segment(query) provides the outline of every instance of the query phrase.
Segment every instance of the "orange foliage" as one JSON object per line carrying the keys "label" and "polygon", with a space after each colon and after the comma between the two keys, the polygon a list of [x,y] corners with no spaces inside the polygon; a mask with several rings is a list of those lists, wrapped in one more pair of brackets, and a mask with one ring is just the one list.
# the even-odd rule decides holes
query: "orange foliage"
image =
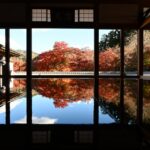
{"label": "orange foliage", "polygon": [[55,50],[59,50],[62,49],[60,50],[67,49],[68,48],[68,44],[63,41],[59,41],[61,42],[55,42],[53,48]]}
{"label": "orange foliage", "polygon": [[[50,50],[46,52],[44,52],[38,56],[33,60],[33,66],[32,66],[34,71],[93,71],[94,69],[94,51],[87,49],[82,49],[70,47],[68,47],[68,44],[64,42],[55,42],[54,47],[53,45],[53,50]],[[108,50],[100,52],[99,55],[99,69],[102,71],[112,71],[119,70],[119,54],[113,49],[108,49]]]}
{"label": "orange foliage", "polygon": [[32,83],[35,90],[43,96],[54,99],[54,103],[55,107],[64,107],[68,105],[68,103],[72,102],[81,101],[90,101],[93,96],[93,80],[87,79],[39,79],[41,80],[35,79]]}
{"label": "orange foliage", "polygon": [[26,65],[24,61],[20,59],[18,60],[19,59],[14,59],[13,64],[13,70],[16,71],[25,71],[26,69]]}
{"label": "orange foliage", "polygon": [[94,54],[92,50],[81,50],[77,48],[68,47],[66,43],[64,42],[56,42],[54,46],[54,49],[46,52],[44,52],[37,57],[33,60],[33,65],[32,67],[34,71],[93,71],[94,67]]}
{"label": "orange foliage", "polygon": [[26,86],[26,80],[22,79],[13,79],[13,91],[22,90],[22,91],[25,90]]}
{"label": "orange foliage", "polygon": [[[48,98],[53,98],[55,107],[65,107],[70,103],[80,101],[90,101],[94,96],[93,90],[94,86],[93,80],[91,79],[69,79],[64,78],[62,79],[34,79],[32,83],[32,88],[39,93],[39,94]],[[100,79],[99,82],[99,97],[105,101],[109,103],[111,102],[113,103],[117,103],[119,99],[120,95],[120,81],[117,79]],[[135,95],[136,91],[136,84],[131,83],[129,84],[125,83],[125,95],[128,96],[128,99],[132,99],[130,98],[137,96]],[[26,81],[22,79],[14,79],[13,81],[14,87],[13,85],[13,90],[14,92],[18,90],[21,91],[25,90],[26,86]],[[144,91],[144,98],[146,98],[145,93]]]}
{"label": "orange foliage", "polygon": [[119,80],[109,79],[100,79],[99,82],[99,96],[108,102],[116,102],[116,99],[117,101],[120,95],[120,85]]}
{"label": "orange foliage", "polygon": [[105,51],[100,52],[99,57],[99,70],[102,71],[114,71],[119,70],[119,54],[114,51],[114,50],[110,48]]}

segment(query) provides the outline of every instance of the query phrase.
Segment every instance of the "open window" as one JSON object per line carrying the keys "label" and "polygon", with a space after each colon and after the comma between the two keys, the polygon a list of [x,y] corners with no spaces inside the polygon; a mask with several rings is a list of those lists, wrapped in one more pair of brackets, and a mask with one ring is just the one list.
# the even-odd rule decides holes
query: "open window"
{"label": "open window", "polygon": [[99,74],[102,75],[120,75],[120,43],[120,30],[118,29],[100,29],[99,32]]}
{"label": "open window", "polygon": [[26,75],[27,64],[26,63],[26,29],[10,29],[10,40],[9,38],[10,46],[10,62],[9,67],[11,75]]}
{"label": "open window", "polygon": [[94,37],[93,33],[94,34],[92,29],[51,29],[47,28],[43,29],[36,28],[32,29],[32,74],[35,75],[66,75],[72,73],[72,75],[93,75],[94,67],[94,45],[93,41]]}

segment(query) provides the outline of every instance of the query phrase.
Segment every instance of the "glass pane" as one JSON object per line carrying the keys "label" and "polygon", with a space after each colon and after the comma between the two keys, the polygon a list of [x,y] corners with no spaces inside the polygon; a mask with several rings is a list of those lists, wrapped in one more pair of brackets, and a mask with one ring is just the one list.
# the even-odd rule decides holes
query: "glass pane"
{"label": "glass pane", "polygon": [[25,75],[26,73],[26,29],[10,29],[10,69],[11,75]]}
{"label": "glass pane", "polygon": [[94,64],[94,45],[93,30],[91,29],[32,29],[32,74],[37,75],[49,75],[53,74],[55,75],[70,74],[71,71],[73,75],[74,74],[77,75],[81,73],[82,74],[86,74],[90,75],[93,74]]}
{"label": "glass pane", "polygon": [[0,29],[0,75],[2,75],[4,71],[5,57],[5,30],[4,29]]}
{"label": "glass pane", "polygon": [[124,68],[126,75],[133,75],[133,76],[137,74],[138,59],[137,48],[138,48],[137,41],[137,31],[135,30],[127,30],[124,32],[125,36],[125,45],[124,50],[125,54],[124,52],[125,59]]}
{"label": "glass pane", "polygon": [[26,103],[26,80],[24,79],[18,79],[12,78],[10,81],[10,122],[13,123],[21,124],[25,124],[27,122]]}
{"label": "glass pane", "polygon": [[143,123],[146,125],[150,125],[150,80],[145,80],[143,83]]}
{"label": "glass pane", "polygon": [[113,78],[107,79],[101,79],[103,78],[99,79],[99,123],[101,124],[118,123],[120,122],[120,80],[118,79],[111,79]]}
{"label": "glass pane", "polygon": [[99,30],[99,62],[99,73],[102,75],[119,75],[120,73],[120,30],[116,29],[110,29],[108,30]]}
{"label": "glass pane", "polygon": [[124,84],[124,107],[125,111],[124,122],[127,124],[132,124],[136,123],[137,117],[137,97],[138,87],[137,80],[135,79],[125,79]]}
{"label": "glass pane", "polygon": [[5,124],[6,122],[6,89],[4,85],[4,80],[3,82],[2,78],[0,78],[0,124]]}
{"label": "glass pane", "polygon": [[93,79],[77,79],[63,78],[65,79],[60,78],[58,79],[55,78],[51,79],[33,79],[32,82],[32,123],[35,124],[93,124],[93,83],[94,85]]}

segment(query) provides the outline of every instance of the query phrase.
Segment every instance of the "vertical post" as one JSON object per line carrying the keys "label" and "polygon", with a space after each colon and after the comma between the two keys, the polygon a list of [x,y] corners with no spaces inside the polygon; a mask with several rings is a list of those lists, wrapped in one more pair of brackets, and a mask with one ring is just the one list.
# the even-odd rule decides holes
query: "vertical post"
{"label": "vertical post", "polygon": [[121,70],[121,78],[125,77],[124,76],[124,39],[125,41],[124,36],[124,29],[121,29],[120,34],[120,52],[121,50],[120,55],[120,61],[121,65],[120,68],[121,66],[120,72]]}
{"label": "vertical post", "polygon": [[10,58],[10,41],[9,43],[10,35],[9,28],[6,28],[5,31],[5,55],[6,61],[4,75],[4,81],[6,85],[6,124],[9,125],[10,123],[10,88],[9,86],[10,82],[9,84],[10,80],[10,70],[9,72],[10,68],[9,70]]}
{"label": "vertical post", "polygon": [[31,56],[32,49],[31,51],[32,45],[32,38],[31,29],[29,26],[27,29],[27,61],[26,59],[27,63],[26,61],[27,67],[27,80],[26,78],[27,86],[27,124],[30,126],[32,123],[32,94],[31,89],[32,91],[32,86],[31,71],[31,66],[32,54]]}
{"label": "vertical post", "polygon": [[144,40],[143,37],[144,39],[143,34],[143,29],[139,29],[138,32],[138,78],[139,76],[138,83],[138,92],[137,107],[137,121],[140,126],[142,124],[142,120],[143,104],[143,79],[140,78],[143,77],[143,67],[144,69],[143,64],[144,66],[143,61],[143,52],[144,48],[143,44]]}
{"label": "vertical post", "polygon": [[94,58],[95,62],[94,75],[95,79],[94,88],[94,99],[95,97],[94,102],[94,124],[97,125],[98,123],[98,109],[99,93],[98,94],[99,86],[99,49],[98,45],[99,39],[99,31],[96,27],[94,30],[94,56],[95,60]]}
{"label": "vertical post", "polygon": [[94,146],[96,146],[97,148],[99,141],[98,143],[99,135],[98,131],[99,117],[99,92],[98,94],[99,88],[99,30],[98,26],[99,20],[98,22],[99,18],[99,6],[97,1],[95,2],[94,13]]}
{"label": "vertical post", "polygon": [[144,50],[143,43],[143,29],[139,29],[138,32],[138,75],[139,77],[143,76],[143,48]]}
{"label": "vertical post", "polygon": [[120,40],[120,57],[121,67],[120,65],[121,69],[120,71],[121,71],[120,87],[120,123],[123,124],[124,122],[124,31],[125,30],[121,29]]}
{"label": "vertical post", "polygon": [[31,129],[32,121],[32,91],[31,93],[32,87],[31,72],[31,50],[32,52],[31,47],[32,47],[31,44],[32,44],[31,37],[31,29],[29,26],[27,29],[27,61],[26,59],[27,63],[26,61],[27,70],[26,83],[27,87],[26,85],[27,91],[27,121],[28,133],[28,137],[27,142],[28,140],[28,145],[31,145],[32,141],[32,127]]}
{"label": "vertical post", "polygon": [[32,91],[31,93],[32,89],[32,85],[31,66],[32,61],[31,63],[32,57],[32,31],[31,27],[32,15],[32,11],[29,0],[26,4],[26,16],[27,30],[27,34],[26,36],[27,40],[26,38],[27,44],[26,42],[27,46],[26,45],[27,49],[26,54],[27,57],[26,62],[27,66],[26,64],[27,70],[26,83],[27,87],[26,85],[27,95],[27,120],[28,134],[27,132],[28,136],[26,137],[28,137],[27,141],[28,145],[27,143],[27,149],[29,148],[30,150],[30,146],[32,143],[32,126],[31,128],[32,122]]}

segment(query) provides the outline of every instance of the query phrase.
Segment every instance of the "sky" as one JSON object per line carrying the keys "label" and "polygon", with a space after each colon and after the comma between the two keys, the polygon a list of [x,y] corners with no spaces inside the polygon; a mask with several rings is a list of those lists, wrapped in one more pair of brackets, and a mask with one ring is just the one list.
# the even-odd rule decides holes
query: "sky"
{"label": "sky", "polygon": [[[51,29],[45,28],[43,29],[32,29],[32,50],[37,53],[41,53],[45,51],[52,50],[53,48],[54,43],[57,41],[63,41],[67,43],[70,47],[83,48],[87,47],[91,49],[92,51],[94,48],[94,30],[92,29]],[[10,29],[10,46],[11,48],[16,50],[20,49],[22,50],[26,50],[26,29]],[[5,44],[5,33],[4,29],[0,29],[0,44]],[[99,34],[100,40],[102,36],[104,34],[106,34],[112,30],[100,30]]]}
{"label": "sky", "polygon": [[[91,99],[89,104],[84,101],[68,103],[68,106],[67,106],[63,108],[56,108],[54,105],[54,100],[51,98],[47,98],[40,95],[35,95],[37,96],[33,96],[32,103],[32,123],[35,124],[65,124],[93,124],[93,115],[94,103],[93,99]],[[13,123],[25,123],[27,122],[26,101],[25,97],[11,102],[10,105],[10,122]],[[103,114],[101,107],[99,107],[99,122],[100,124],[104,124],[115,123],[115,120],[108,115],[110,114],[104,113]],[[0,124],[5,124],[5,118],[6,118],[5,114],[6,110],[4,109],[5,105],[1,107],[0,108]]]}
{"label": "sky", "polygon": [[[71,47],[83,48],[88,47],[93,50],[94,49],[93,45],[94,45],[93,37],[93,33],[94,33],[92,29],[33,29],[32,35],[32,39],[33,47],[32,46],[33,51],[36,50],[40,51],[43,50],[49,50],[53,49],[53,46],[56,41],[63,41],[67,43]],[[41,43],[43,44],[38,44]]]}

